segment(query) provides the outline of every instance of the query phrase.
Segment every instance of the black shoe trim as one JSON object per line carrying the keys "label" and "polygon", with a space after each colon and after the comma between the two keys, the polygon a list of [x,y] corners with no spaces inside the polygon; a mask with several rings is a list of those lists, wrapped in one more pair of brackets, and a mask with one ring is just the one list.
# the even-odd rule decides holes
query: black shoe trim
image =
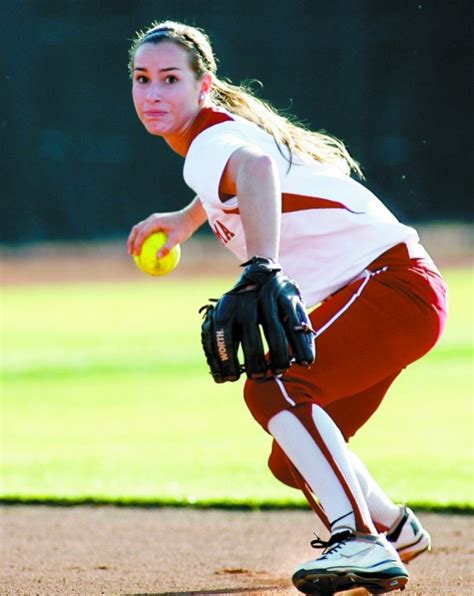
{"label": "black shoe trim", "polygon": [[[400,552],[398,553],[403,552],[407,549],[411,548],[415,546],[421,542],[423,540],[424,536],[422,533],[415,542],[407,544],[402,547],[397,551]],[[429,545],[427,545],[425,549],[425,550],[429,548]],[[425,551],[420,551],[423,552]]]}
{"label": "black shoe trim", "polygon": [[391,531],[386,534],[386,539],[392,542],[396,542],[397,541],[406,522],[409,516],[408,509],[404,508],[403,516],[395,528]]}

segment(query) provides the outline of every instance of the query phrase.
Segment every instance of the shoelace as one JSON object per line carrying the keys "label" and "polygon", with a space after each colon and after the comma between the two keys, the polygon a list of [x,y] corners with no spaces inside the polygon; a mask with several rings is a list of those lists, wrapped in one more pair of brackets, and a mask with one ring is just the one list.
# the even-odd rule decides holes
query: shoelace
{"label": "shoelace", "polygon": [[324,557],[335,552],[345,544],[346,542],[354,537],[353,533],[349,531],[344,531],[335,534],[327,541],[322,540],[316,534],[316,539],[311,541],[310,544],[313,548],[324,548],[323,557]]}

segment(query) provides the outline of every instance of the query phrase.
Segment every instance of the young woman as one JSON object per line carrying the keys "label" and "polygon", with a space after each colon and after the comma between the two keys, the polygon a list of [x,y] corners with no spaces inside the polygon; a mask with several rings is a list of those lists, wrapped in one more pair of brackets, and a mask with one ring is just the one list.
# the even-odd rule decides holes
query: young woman
{"label": "young woman", "polygon": [[361,586],[375,593],[402,588],[409,577],[404,563],[430,548],[430,536],[410,509],[393,503],[369,474],[362,462],[348,449],[347,442],[376,410],[388,389],[402,369],[432,348],[441,334],[446,319],[446,289],[438,271],[422,246],[414,229],[400,223],[370,191],[349,176],[361,172],[341,141],[324,134],[312,132],[284,117],[245,88],[222,81],[216,76],[216,61],[207,35],[195,28],[169,21],[156,24],[137,36],[129,52],[133,99],[138,117],[149,133],[163,138],[172,150],[184,157],[184,179],[197,196],[184,210],[168,213],[155,213],[133,227],[128,240],[128,252],[138,255],[145,237],[160,229],[169,237],[159,256],[186,240],[207,220],[219,240],[243,262],[257,255],[280,264],[283,271],[297,282],[308,307],[316,307],[309,316],[316,335],[317,357],[311,369],[293,365],[286,373],[257,382],[247,379],[243,396],[254,417],[274,439],[268,466],[280,481],[302,490],[315,510],[324,519],[331,534],[329,542],[314,541],[325,549],[321,557],[301,564],[292,577],[297,588],[306,593],[330,593]]}

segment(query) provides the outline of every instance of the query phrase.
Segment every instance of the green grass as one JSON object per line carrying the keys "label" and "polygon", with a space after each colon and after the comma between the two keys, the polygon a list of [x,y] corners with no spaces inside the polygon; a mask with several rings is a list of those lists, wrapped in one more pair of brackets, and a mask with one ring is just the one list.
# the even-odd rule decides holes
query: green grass
{"label": "green grass", "polygon": [[[270,439],[251,418],[241,398],[241,383],[216,386],[209,377],[200,348],[198,307],[228,288],[230,280],[185,281],[171,277],[134,284],[5,287],[2,297],[2,360],[0,496],[6,499],[55,499],[208,504],[301,505],[299,493],[278,483],[265,468]],[[472,377],[472,278],[468,270],[445,271],[451,291],[451,318],[444,338],[433,352],[407,369],[394,384],[383,406],[351,443],[392,497],[429,507],[473,507]]]}

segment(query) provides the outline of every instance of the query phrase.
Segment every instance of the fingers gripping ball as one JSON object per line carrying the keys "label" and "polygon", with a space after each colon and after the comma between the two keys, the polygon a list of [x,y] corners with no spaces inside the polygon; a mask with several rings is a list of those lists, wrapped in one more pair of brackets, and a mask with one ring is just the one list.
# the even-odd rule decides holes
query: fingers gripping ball
{"label": "fingers gripping ball", "polygon": [[181,253],[180,244],[176,245],[167,255],[161,258],[157,259],[157,253],[167,240],[167,235],[163,232],[156,232],[147,237],[143,244],[139,255],[133,255],[134,260],[138,268],[143,272],[153,276],[160,276],[165,275],[174,270],[180,261]]}

